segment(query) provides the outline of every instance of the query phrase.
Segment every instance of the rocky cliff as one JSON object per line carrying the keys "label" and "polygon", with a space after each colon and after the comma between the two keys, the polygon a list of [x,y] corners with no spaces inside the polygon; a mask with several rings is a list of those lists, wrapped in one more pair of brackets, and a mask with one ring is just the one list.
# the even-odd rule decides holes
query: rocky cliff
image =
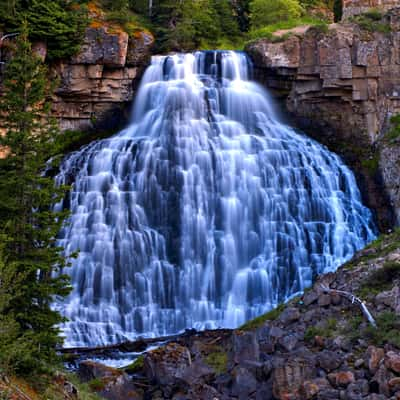
{"label": "rocky cliff", "polygon": [[400,220],[399,166],[393,159],[393,146],[388,151],[384,133],[388,130],[390,116],[400,112],[400,8],[391,10],[380,22],[372,22],[368,29],[355,23],[332,24],[326,31],[320,28],[311,28],[301,35],[293,35],[281,42],[273,43],[267,40],[259,40],[248,45],[247,50],[254,61],[257,78],[285,99],[288,110],[299,125],[315,138],[343,156],[356,173],[367,204],[376,211],[382,229],[390,227],[392,220],[390,209],[393,206],[399,224]]}
{"label": "rocky cliff", "polygon": [[149,32],[142,30],[130,35],[122,30],[101,25],[93,26],[87,28],[83,44],[79,53],[71,59],[60,61],[52,66],[52,77],[59,80],[59,85],[55,92],[53,108],[53,113],[59,121],[61,130],[85,130],[95,127],[103,129],[117,128],[121,121],[126,120],[126,109],[132,100],[137,82],[149,61],[154,38]]}
{"label": "rocky cliff", "polygon": [[[400,286],[400,254],[399,249],[400,232],[381,238],[359,254],[349,263],[337,271],[320,277],[312,288],[303,295],[293,299],[287,304],[249,323],[237,330],[220,330],[204,332],[189,332],[165,345],[146,353],[132,365],[124,370],[109,368],[90,361],[83,361],[78,366],[81,379],[97,387],[97,391],[106,398],[114,400],[121,399],[172,399],[176,400],[223,399],[331,400],[373,400],[398,399],[400,395]],[[349,292],[362,298],[377,324],[377,328],[373,327]],[[132,351],[133,344],[120,345],[120,351]]]}

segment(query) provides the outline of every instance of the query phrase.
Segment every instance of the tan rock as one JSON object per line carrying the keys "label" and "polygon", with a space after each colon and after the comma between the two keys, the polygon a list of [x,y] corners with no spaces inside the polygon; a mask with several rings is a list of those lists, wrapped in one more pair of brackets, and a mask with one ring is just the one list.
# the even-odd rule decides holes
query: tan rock
{"label": "tan rock", "polygon": [[400,374],[400,354],[396,353],[392,351],[390,351],[386,353],[385,358],[385,367],[398,374]]}

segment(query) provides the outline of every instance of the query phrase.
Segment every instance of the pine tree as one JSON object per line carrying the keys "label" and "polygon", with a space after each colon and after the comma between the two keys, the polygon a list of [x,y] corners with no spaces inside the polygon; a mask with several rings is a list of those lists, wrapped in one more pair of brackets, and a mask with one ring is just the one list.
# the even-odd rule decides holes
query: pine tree
{"label": "pine tree", "polygon": [[51,206],[63,196],[65,188],[56,188],[53,179],[44,175],[47,160],[54,152],[55,138],[58,133],[56,125],[49,116],[51,88],[46,78],[47,72],[39,57],[32,53],[26,26],[24,26],[18,39],[14,56],[6,67],[3,84],[3,92],[0,98],[0,109],[3,120],[4,135],[0,135],[0,145],[4,155],[0,160],[0,229],[3,236],[1,261],[4,265],[0,270],[0,282],[11,280],[6,301],[0,299],[0,309],[2,316],[0,331],[5,325],[12,330],[15,343],[30,343],[23,360],[13,359],[5,361],[3,349],[4,341],[0,341],[0,363],[7,363],[21,372],[40,369],[55,358],[55,346],[61,343],[57,326],[63,318],[55,311],[51,309],[51,304],[55,296],[65,296],[69,290],[66,276],[62,275],[56,276],[57,271],[67,263],[56,245],[56,236],[66,215],[51,210]]}

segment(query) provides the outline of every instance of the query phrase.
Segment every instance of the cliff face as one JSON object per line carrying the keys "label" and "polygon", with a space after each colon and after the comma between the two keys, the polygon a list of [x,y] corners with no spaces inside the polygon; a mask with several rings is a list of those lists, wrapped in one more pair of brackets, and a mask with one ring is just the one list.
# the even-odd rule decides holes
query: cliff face
{"label": "cliff face", "polygon": [[[266,40],[260,40],[249,45],[247,49],[255,64],[257,78],[285,98],[288,110],[296,119],[298,124],[318,140],[343,156],[358,175],[360,185],[368,205],[377,211],[380,224],[383,229],[391,225],[390,204],[394,206],[399,222],[400,214],[400,196],[397,189],[399,185],[399,166],[388,159],[384,135],[389,126],[390,116],[400,112],[400,8],[390,12],[382,23],[391,29],[390,33],[369,32],[361,29],[357,24],[332,24],[326,33],[311,27],[304,35],[291,37],[280,43],[271,43]],[[386,191],[385,195],[382,190],[382,183]],[[389,164],[391,172],[387,173]]]}
{"label": "cliff face", "polygon": [[154,37],[146,31],[139,31],[131,36],[121,30],[117,30],[101,26],[88,28],[80,52],[70,60],[63,60],[52,66],[52,74],[53,78],[59,79],[59,85],[55,92],[53,108],[53,113],[59,121],[60,129],[85,130],[95,127],[103,129],[109,129],[117,127],[123,119],[126,119],[126,106],[132,101],[136,84],[149,61]]}
{"label": "cliff face", "polygon": [[343,17],[344,19],[352,16],[360,14],[367,11],[372,8],[381,10],[382,11],[387,11],[397,6],[398,6],[398,0],[343,0]]}

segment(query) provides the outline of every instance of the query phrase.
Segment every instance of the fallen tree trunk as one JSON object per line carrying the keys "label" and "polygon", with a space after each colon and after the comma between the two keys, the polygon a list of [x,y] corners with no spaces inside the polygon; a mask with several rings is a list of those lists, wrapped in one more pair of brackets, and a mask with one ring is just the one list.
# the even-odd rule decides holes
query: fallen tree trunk
{"label": "fallen tree trunk", "polygon": [[374,328],[378,328],[376,322],[371,313],[368,309],[365,303],[359,298],[350,292],[340,290],[332,289],[327,286],[324,284],[320,284],[320,286],[324,293],[331,294],[336,294],[347,299],[348,300],[353,304],[357,304],[368,321]]}

